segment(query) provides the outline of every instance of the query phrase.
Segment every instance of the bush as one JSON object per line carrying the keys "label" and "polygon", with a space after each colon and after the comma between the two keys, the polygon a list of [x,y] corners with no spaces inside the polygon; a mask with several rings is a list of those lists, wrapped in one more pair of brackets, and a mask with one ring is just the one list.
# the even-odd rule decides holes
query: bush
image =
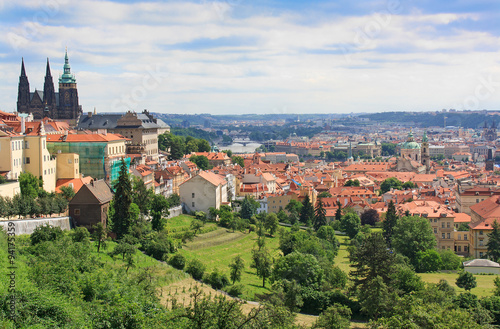
{"label": "bush", "polygon": [[236,284],[231,286],[230,286],[228,290],[227,291],[228,294],[233,297],[237,297],[241,296],[243,288],[243,285],[241,284]]}
{"label": "bush", "polygon": [[440,251],[440,255],[442,260],[442,265],[441,269],[444,270],[459,270],[462,264],[462,259],[452,251],[450,250],[446,250],[441,252]]}
{"label": "bush", "polygon": [[185,268],[185,272],[186,272],[192,276],[195,280],[201,280],[203,277],[206,268],[204,264],[200,261],[196,259],[194,259],[189,262]]}
{"label": "bush", "polygon": [[60,227],[48,225],[44,225],[37,227],[30,236],[31,244],[34,245],[44,241],[53,241],[57,240],[63,236],[63,232]]}
{"label": "bush", "polygon": [[212,272],[208,274],[204,277],[203,281],[212,286],[212,288],[217,289],[221,289],[229,284],[229,280],[225,274],[224,273],[220,273],[218,269],[216,267]]}
{"label": "bush", "polygon": [[169,259],[168,264],[177,269],[182,270],[184,269],[185,265],[185,258],[182,254],[178,253],[176,253]]}
{"label": "bush", "polygon": [[168,238],[160,239],[157,240],[151,240],[144,242],[144,249],[146,254],[158,260],[162,260],[162,261],[166,260],[168,254],[176,252],[177,249],[173,240]]}
{"label": "bush", "polygon": [[74,243],[75,242],[88,242],[90,237],[90,233],[88,232],[87,228],[83,227],[78,227],[70,231],[70,235]]}

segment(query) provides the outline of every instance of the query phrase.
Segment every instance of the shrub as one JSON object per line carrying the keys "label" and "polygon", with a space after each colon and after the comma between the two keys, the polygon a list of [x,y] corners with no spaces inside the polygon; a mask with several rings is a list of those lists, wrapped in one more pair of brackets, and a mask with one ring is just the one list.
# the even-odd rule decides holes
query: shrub
{"label": "shrub", "polygon": [[165,260],[168,254],[176,252],[177,249],[174,242],[168,238],[166,239],[150,240],[145,242],[144,247],[146,254],[158,260]]}
{"label": "shrub", "polygon": [[218,269],[216,267],[212,272],[204,276],[203,281],[212,286],[212,288],[217,289],[221,289],[229,284],[229,280],[225,274],[224,273],[220,273]]}
{"label": "shrub", "polygon": [[169,259],[168,263],[173,267],[180,270],[183,270],[185,266],[185,258],[182,254],[178,253],[176,253]]}
{"label": "shrub", "polygon": [[231,286],[230,286],[228,290],[227,291],[228,294],[233,297],[237,297],[241,296],[243,288],[243,285],[241,284],[236,284]]}
{"label": "shrub", "polygon": [[38,227],[37,227],[30,236],[31,244],[34,245],[44,241],[53,241],[57,240],[63,236],[63,232],[60,227],[56,227],[49,225],[43,225]]}
{"label": "shrub", "polygon": [[185,268],[185,271],[189,274],[196,280],[201,280],[203,277],[206,268],[204,264],[200,261],[196,259],[194,259],[189,262]]}

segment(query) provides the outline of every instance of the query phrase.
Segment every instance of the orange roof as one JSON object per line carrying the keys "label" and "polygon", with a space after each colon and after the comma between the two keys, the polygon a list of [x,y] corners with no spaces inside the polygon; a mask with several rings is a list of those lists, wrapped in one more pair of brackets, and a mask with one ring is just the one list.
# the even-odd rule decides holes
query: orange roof
{"label": "orange roof", "polygon": [[500,218],[500,195],[495,195],[483,201],[476,204],[470,206],[470,209],[484,219],[489,218]]}
{"label": "orange roof", "polygon": [[216,186],[220,185],[224,185],[228,182],[220,175],[216,174],[212,172],[207,171],[203,171],[199,173],[199,176],[203,178],[212,184]]}
{"label": "orange roof", "polygon": [[106,133],[108,134],[67,134],[69,135],[61,134],[53,134],[47,135],[47,141],[50,142],[107,142],[119,140],[126,140],[126,138],[118,134]]}
{"label": "orange roof", "polygon": [[83,185],[88,184],[89,184],[92,179],[92,177],[91,176],[87,176],[83,178],[69,179],[61,179],[57,180],[55,192],[57,193],[61,193],[60,187],[65,186],[70,186],[70,184],[72,184],[74,192],[77,193]]}
{"label": "orange roof", "polygon": [[471,221],[471,216],[465,213],[456,213],[454,222],[459,223],[465,222],[466,223],[470,223]]}

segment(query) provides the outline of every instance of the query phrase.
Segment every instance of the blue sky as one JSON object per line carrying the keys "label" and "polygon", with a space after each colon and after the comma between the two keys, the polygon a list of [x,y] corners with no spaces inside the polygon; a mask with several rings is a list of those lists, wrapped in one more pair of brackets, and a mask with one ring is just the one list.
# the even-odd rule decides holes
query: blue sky
{"label": "blue sky", "polygon": [[325,1],[234,0],[160,1],[30,0],[15,1],[0,0],[0,110],[15,111],[21,58],[24,57],[31,88],[42,89],[46,57],[50,58],[53,76],[57,78],[62,69],[65,49],[67,45],[73,72],[77,78],[80,100],[84,111],[110,112],[148,109],[153,112],[226,114],[231,113],[331,113],[440,110],[444,108],[469,109],[500,109],[500,23],[500,3],[496,1],[437,1],[423,0]]}

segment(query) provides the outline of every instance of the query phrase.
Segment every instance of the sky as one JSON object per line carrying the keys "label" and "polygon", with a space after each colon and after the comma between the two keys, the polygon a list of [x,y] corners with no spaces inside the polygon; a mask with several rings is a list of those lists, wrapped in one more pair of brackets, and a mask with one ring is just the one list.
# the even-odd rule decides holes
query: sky
{"label": "sky", "polygon": [[500,110],[500,0],[457,0],[441,1],[421,0],[325,1],[265,0],[182,1],[0,0],[0,110],[11,112],[16,110],[17,92],[22,57],[24,59],[31,90],[43,88],[46,60],[49,59],[57,91],[57,79],[62,70],[66,46],[72,70],[76,77],[80,102],[84,111],[115,112],[148,110],[152,112],[189,114],[203,113],[218,114],[356,113],[360,112],[462,110]]}

